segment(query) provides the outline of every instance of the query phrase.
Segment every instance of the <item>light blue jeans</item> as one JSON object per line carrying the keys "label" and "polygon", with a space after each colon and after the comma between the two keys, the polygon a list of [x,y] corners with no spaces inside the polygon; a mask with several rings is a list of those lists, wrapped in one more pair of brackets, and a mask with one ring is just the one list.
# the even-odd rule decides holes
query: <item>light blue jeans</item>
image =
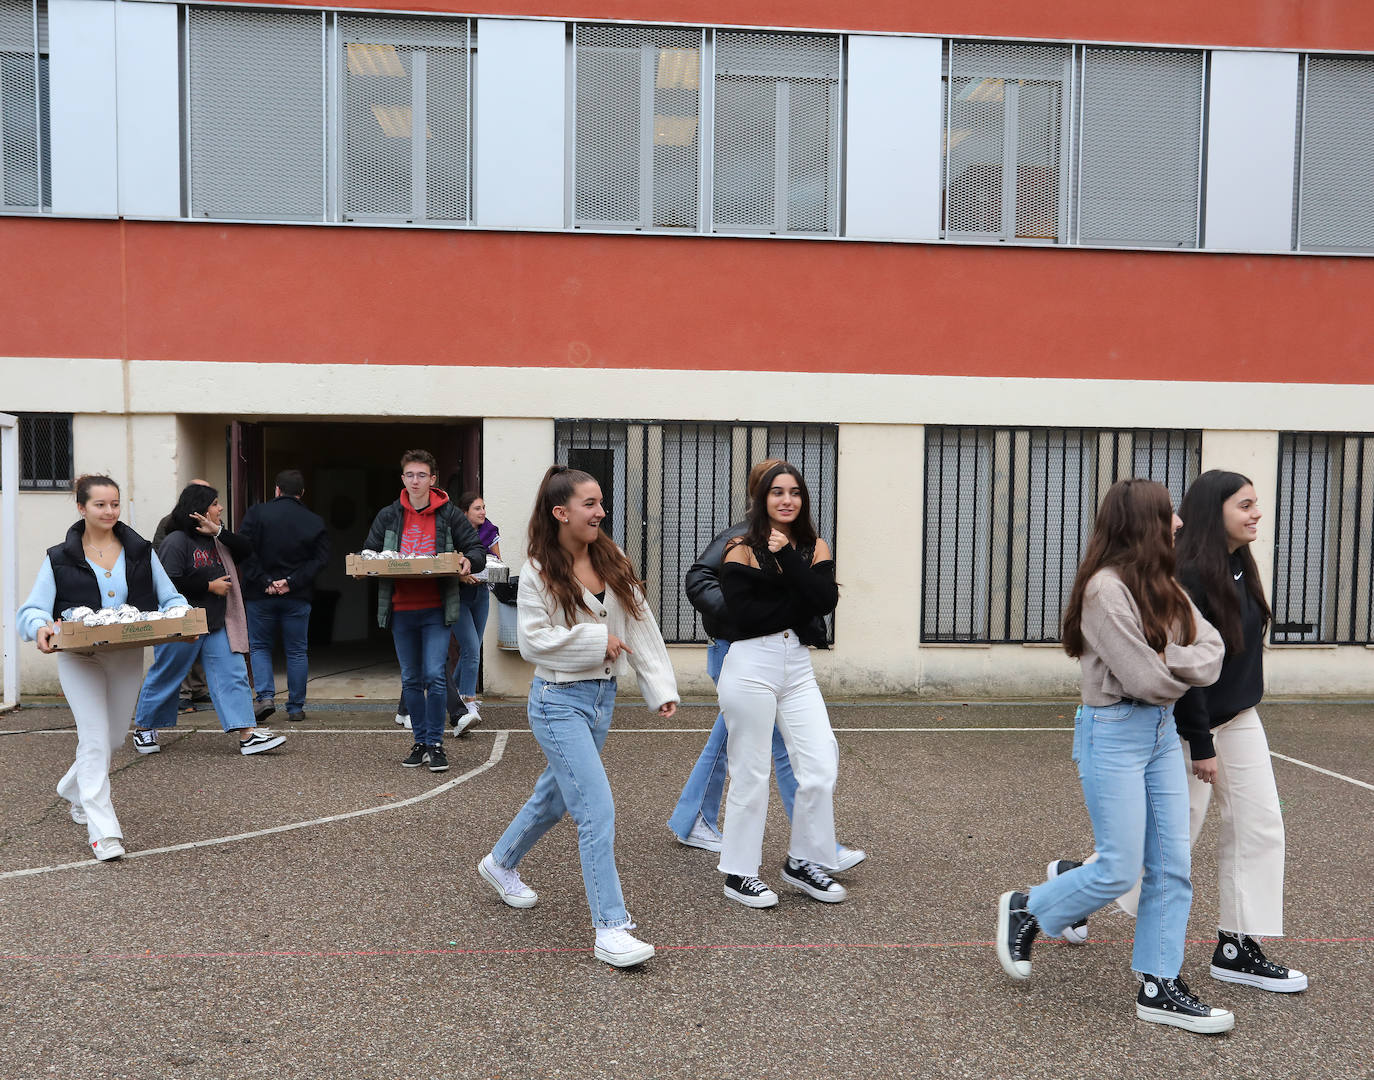
{"label": "light blue jeans", "polygon": [[[685,784],[677,804],[668,822],[670,829],[682,840],[688,835],[698,815],[716,832],[720,832],[719,819],[727,771],[727,731],[723,713],[718,713],[705,745]],[[776,783],[785,813],[792,821],[797,784],[781,731],[774,725],[772,750]],[[720,672],[731,643],[723,639],[714,639],[709,646],[707,653],[707,670],[714,683],[718,683]]]}
{"label": "light blue jeans", "polygon": [[136,727],[159,729],[176,726],[178,718],[178,697],[181,684],[198,658],[202,663],[211,700],[223,730],[227,732],[255,726],[252,692],[248,681],[245,657],[231,650],[226,629],[222,628],[194,640],[169,642],[155,647],[153,664],[144,679],[137,703],[134,722]]}
{"label": "light blue jeans", "polygon": [[456,682],[459,695],[463,698],[473,698],[476,694],[483,635],[489,612],[490,593],[485,583],[476,585],[463,585],[460,590],[460,610],[458,618],[451,628],[460,650]]}
{"label": "light blue jeans", "polygon": [[1105,707],[1082,706],[1075,722],[1074,753],[1094,834],[1098,859],[1032,888],[1027,906],[1047,934],[1061,937],[1063,929],[1112,902],[1142,877],[1132,963],[1135,972],[1175,979],[1181,970],[1191,900],[1188,780],[1171,707],[1121,702]]}
{"label": "light blue jeans", "polygon": [[614,858],[614,802],[600,754],[610,727],[616,691],[615,678],[556,683],[534,677],[528,699],[528,716],[532,732],[549,762],[535,784],[534,791],[493,848],[491,857],[502,867],[514,869],[533,846],[567,812],[577,825],[579,850],[586,894],[595,928],[623,928],[630,923]]}

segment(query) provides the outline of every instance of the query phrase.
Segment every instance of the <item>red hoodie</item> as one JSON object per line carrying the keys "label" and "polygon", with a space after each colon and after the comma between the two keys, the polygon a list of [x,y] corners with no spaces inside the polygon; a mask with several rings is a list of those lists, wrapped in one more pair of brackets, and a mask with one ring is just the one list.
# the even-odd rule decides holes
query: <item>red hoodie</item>
{"label": "red hoodie", "polygon": [[[399,553],[402,557],[433,555],[437,554],[435,517],[439,508],[450,501],[443,489],[431,488],[428,506],[418,512],[413,508],[407,493],[403,489],[399,501],[403,511],[402,532],[399,541]],[[441,607],[442,601],[439,581],[433,578],[403,578],[395,580],[393,596],[393,611],[413,611]]]}

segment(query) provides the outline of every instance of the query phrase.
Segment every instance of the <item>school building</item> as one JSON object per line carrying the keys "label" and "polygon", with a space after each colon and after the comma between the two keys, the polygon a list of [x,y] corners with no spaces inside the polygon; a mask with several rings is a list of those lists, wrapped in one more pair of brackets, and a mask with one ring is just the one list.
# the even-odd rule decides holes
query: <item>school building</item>
{"label": "school building", "polygon": [[[708,693],[702,628],[681,593],[681,574],[715,531],[741,516],[750,462],[784,455],[804,470],[843,585],[832,651],[816,658],[826,693],[959,699],[1073,696],[1078,668],[1057,646],[1059,612],[1100,495],[1117,476],[1152,475],[1179,496],[1198,471],[1220,466],[1252,476],[1266,512],[1254,550],[1276,613],[1266,665],[1271,695],[1374,695],[1374,359],[1368,313],[1374,278],[1374,5],[1348,0],[1168,0],[1130,5],[1071,0],[696,0],[485,0],[476,12],[437,0],[384,10],[359,4],[0,0],[0,412],[18,415],[17,497],[19,598],[74,516],[69,481],[80,472],[107,472],[124,482],[127,521],[147,535],[193,476],[216,484],[237,521],[285,466],[306,472],[306,501],[328,521],[337,558],[320,582],[313,666],[387,658],[370,587],[342,573],[377,509],[398,494],[401,450],[432,448],[449,491],[480,487],[517,571],[536,480],[554,459],[590,469],[605,487],[612,529],[644,576],[687,693]],[[530,670],[499,643],[492,617],[483,672],[488,693],[523,694]],[[20,667],[26,693],[54,691],[55,665],[25,645]]]}

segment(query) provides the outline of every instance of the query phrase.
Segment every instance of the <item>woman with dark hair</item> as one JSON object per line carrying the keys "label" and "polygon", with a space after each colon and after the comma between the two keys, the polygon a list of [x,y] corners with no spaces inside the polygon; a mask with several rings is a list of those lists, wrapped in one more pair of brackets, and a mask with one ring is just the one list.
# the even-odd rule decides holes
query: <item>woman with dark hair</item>
{"label": "woman with dark hair", "polygon": [[775,723],[784,740],[796,781],[788,853],[781,870],[782,879],[815,899],[831,903],[844,901],[848,891],[825,872],[837,859],[832,795],[838,772],[838,750],[807,647],[828,648],[823,618],[834,609],[838,598],[834,564],[827,543],[817,535],[807,487],[799,469],[778,461],[762,475],[748,516],[746,533],[728,546],[720,576],[722,592],[739,634],[725,658],[717,685],[726,727],[729,786],[718,868],[725,875],[724,895],[753,908],[776,906],[779,898],[759,877],[768,798],[771,742]]}
{"label": "woman with dark hair", "polygon": [[526,565],[518,593],[518,635],[521,655],[536,666],[528,700],[528,722],[548,762],[530,797],[477,869],[505,904],[517,908],[533,907],[538,897],[520,878],[516,867],[538,839],[567,813],[576,821],[584,885],[596,932],[595,957],[615,967],[633,967],[653,957],[654,947],[628,933],[635,927],[626,909],[614,856],[614,803],[600,754],[609,731],[616,692],[616,677],[633,666],[643,698],[665,720],[675,715],[678,697],[674,674],[658,626],[628,557],[600,527],[605,515],[599,483],[585,472],[554,465],[543,477],[529,524]]}
{"label": "woman with dark hair", "polygon": [[1027,892],[1009,890],[999,899],[996,947],[1003,969],[1015,980],[1030,978],[1030,946],[1041,928],[1054,937],[1124,893],[1143,872],[1141,905],[1136,927],[1132,966],[1139,980],[1136,1017],[1201,1033],[1219,1033],[1235,1026],[1232,1013],[1202,1004],[1180,978],[1191,897],[1187,782],[1173,717],[1173,703],[1192,687],[1210,685],[1221,668],[1222,640],[1176,582],[1173,534],[1177,523],[1166,488],[1150,480],[1130,479],[1116,482],[1105,495],[1065,610],[1062,635],[1065,652],[1081,661],[1083,703],[1076,715],[1073,753],[1093,827],[1097,860],[1067,869]]}
{"label": "woman with dark hair", "polygon": [[178,689],[197,658],[203,664],[212,704],[225,733],[236,733],[240,754],[247,756],[276,748],[286,737],[256,725],[275,711],[270,702],[259,705],[255,714],[245,658],[250,649],[246,615],[236,562],[252,554],[249,543],[221,525],[222,507],[215,488],[193,483],[184,488],[172,513],[174,529],[164,540],[159,553],[170,577],[192,605],[205,608],[208,634],[194,640],[171,642],[155,647],[153,664],[144,681],[135,716],[134,747],[141,754],[159,753],[158,730],[176,726]]}
{"label": "woman with dark hair", "polygon": [[[452,632],[460,651],[457,669],[457,689],[465,714],[451,719],[458,735],[480,720],[480,703],[476,697],[483,636],[489,613],[490,595],[486,582],[470,574],[461,579],[459,619],[452,625]],[[500,558],[500,530],[487,516],[485,501],[479,492],[469,491],[461,494],[457,504],[477,533],[478,539],[490,555]]]}
{"label": "woman with dark hair", "polygon": [[[1204,616],[1218,628],[1225,646],[1225,658],[1215,684],[1191,689],[1176,703],[1175,718],[1190,776],[1190,841],[1196,844],[1214,791],[1222,820],[1218,836],[1219,931],[1209,973],[1218,980],[1280,992],[1297,992],[1308,988],[1307,975],[1267,959],[1256,938],[1283,936],[1285,832],[1267,739],[1256,708],[1263,695],[1263,637],[1271,615],[1250,548],[1262,516],[1252,481],[1238,473],[1211,469],[1198,477],[1185,495],[1180,510],[1184,523],[1176,539],[1178,577]],[[1119,901],[1128,912],[1134,913],[1138,897],[1136,889]]]}
{"label": "woman with dark hair", "polygon": [[[150,543],[119,520],[121,511],[120,488],[110,477],[85,475],[76,480],[75,497],[80,519],[69,528],[64,542],[49,548],[30,596],[17,612],[17,627],[23,639],[35,641],[40,652],[53,653],[63,613],[75,608],[117,608],[127,603],[144,612],[186,605],[164,570]],[[99,862],[124,856],[123,832],[112,805],[108,772],[113,752],[123,742],[142,679],[143,648],[79,652],[61,651],[57,657],[58,678],[73,715],[78,740],[74,763],[58,783],[57,794],[68,801],[71,820],[87,827],[90,848]]]}

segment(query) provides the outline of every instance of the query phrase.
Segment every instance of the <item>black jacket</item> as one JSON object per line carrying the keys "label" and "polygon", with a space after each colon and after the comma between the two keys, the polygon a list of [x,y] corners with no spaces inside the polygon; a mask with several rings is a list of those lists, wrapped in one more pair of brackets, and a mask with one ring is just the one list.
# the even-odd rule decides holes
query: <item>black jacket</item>
{"label": "black jacket", "polygon": [[[1175,721],[1179,734],[1189,742],[1191,757],[1196,760],[1216,757],[1211,730],[1259,703],[1263,695],[1263,613],[1246,587],[1239,558],[1233,553],[1230,562],[1230,571],[1239,602],[1244,650],[1238,653],[1226,652],[1218,679],[1211,686],[1191,688],[1175,705]],[[1215,615],[1199,582],[1183,573],[1180,580],[1204,617],[1216,626]]]}
{"label": "black jacket", "polygon": [[272,581],[285,578],[290,588],[289,596],[308,601],[312,598],[314,580],[327,564],[331,551],[324,520],[293,496],[278,496],[268,501],[253,505],[246,512],[238,534],[251,545],[252,555],[242,561],[239,567],[246,601],[251,602],[267,599],[266,589]]}
{"label": "black jacket", "polygon": [[[157,553],[169,578],[191,605],[205,608],[208,632],[224,628],[228,598],[209,591],[209,583],[226,575],[227,571],[215,546],[215,537],[189,530],[170,532]],[[251,555],[252,549],[243,538],[224,528],[217,537],[229,552],[237,568]]]}
{"label": "black jacket", "polygon": [[717,534],[687,571],[684,578],[684,588],[690,603],[701,616],[704,629],[711,638],[729,641],[738,640],[745,636],[732,619],[720,583],[720,572],[729,540],[747,533],[747,523],[739,522]]}
{"label": "black jacket", "polygon": [[721,570],[721,586],[731,615],[740,631],[739,641],[791,629],[803,644],[820,649],[828,648],[823,617],[835,609],[838,598],[834,560],[811,563],[811,554],[787,545],[775,555],[755,552],[761,566],[757,568],[740,563],[725,563]]}
{"label": "black jacket", "polygon": [[[85,558],[82,543],[86,522],[78,521],[71,526],[63,542],[48,549],[47,553],[56,584],[53,618],[59,618],[61,612],[72,607],[85,606],[97,610],[108,605],[110,601],[95,572]],[[152,574],[152,544],[122,522],[116,522],[113,533],[124,549],[126,582],[128,590],[128,603],[144,611],[158,610],[159,604]]]}

